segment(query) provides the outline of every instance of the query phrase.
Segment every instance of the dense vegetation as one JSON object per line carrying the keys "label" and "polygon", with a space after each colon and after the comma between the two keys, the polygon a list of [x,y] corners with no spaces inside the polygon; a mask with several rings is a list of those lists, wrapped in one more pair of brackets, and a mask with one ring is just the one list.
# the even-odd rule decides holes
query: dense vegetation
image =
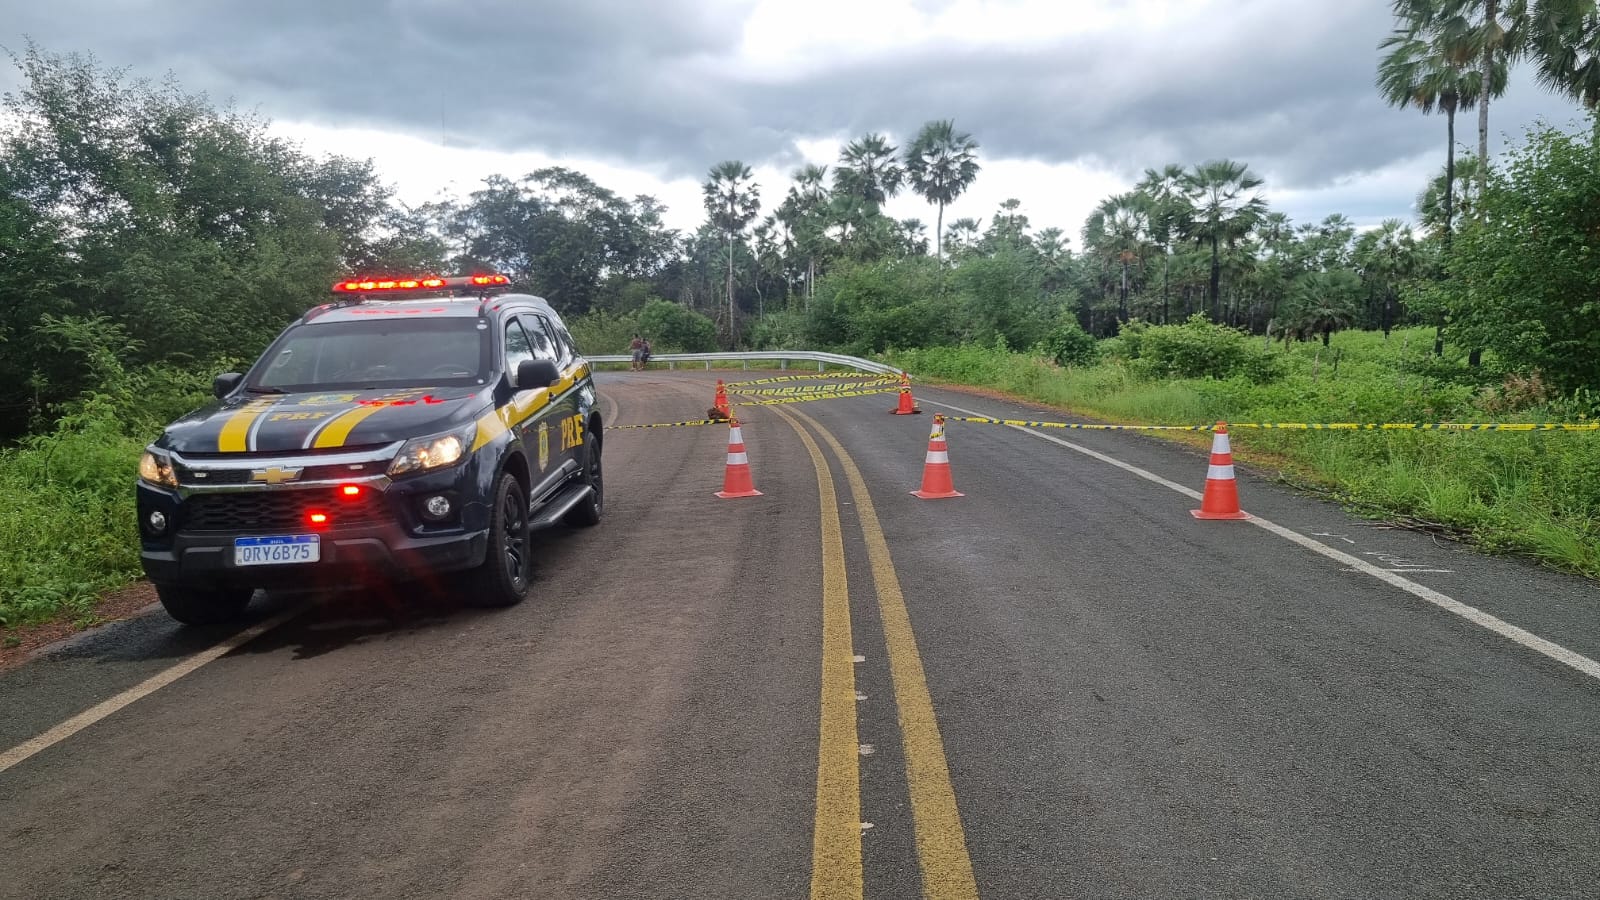
{"label": "dense vegetation", "polygon": [[[1376,87],[1393,105],[1444,113],[1447,142],[1440,175],[1418,188],[1418,220],[1360,228],[1339,213],[1299,224],[1267,206],[1264,181],[1243,162],[1221,159],[1153,167],[1125,191],[1104,199],[1076,232],[1034,225],[1021,199],[1006,200],[987,221],[944,214],[982,175],[979,141],[949,121],[932,121],[902,142],[874,132],[847,143],[834,166],[804,165],[781,197],[762,198],[745,162],[721,161],[707,173],[704,225],[687,234],[667,227],[654,197],[623,197],[570,168],[491,178],[469,195],[414,208],[399,204],[370,161],[312,156],[272,135],[269,124],[164,83],[139,82],[84,57],[28,49],[16,59],[23,86],[4,100],[0,156],[0,379],[0,485],[16,511],[0,522],[0,626],[88,608],[97,593],[138,572],[129,486],[138,449],[169,419],[203,399],[210,374],[245,363],[288,321],[324,297],[337,275],[497,269],[550,300],[594,352],[620,351],[633,331],[649,334],[659,351],[806,347],[885,356],[920,374],[1004,388],[1076,410],[1129,421],[1289,420],[1572,419],[1596,416],[1600,350],[1600,124],[1572,134],[1541,125],[1504,161],[1487,159],[1488,104],[1504,90],[1510,63],[1525,59],[1544,83],[1592,107],[1600,97],[1600,19],[1591,0],[1395,0],[1396,31],[1380,45]],[[1470,530],[1487,544],[1528,550],[1565,567],[1600,576],[1595,550],[1600,510],[1600,441],[1588,435],[1260,435],[1246,443],[1360,503]],[[932,222],[886,217],[883,204],[905,191],[926,200]],[[1479,151],[1457,157],[1455,115],[1477,110]]]}

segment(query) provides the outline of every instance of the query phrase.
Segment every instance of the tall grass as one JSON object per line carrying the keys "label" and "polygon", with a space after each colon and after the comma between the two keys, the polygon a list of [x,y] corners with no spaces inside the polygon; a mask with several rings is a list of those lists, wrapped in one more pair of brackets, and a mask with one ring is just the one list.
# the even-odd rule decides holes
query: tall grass
{"label": "tall grass", "polygon": [[[892,354],[892,362],[920,376],[997,389],[1072,413],[1127,424],[1206,424],[1214,422],[1284,422],[1579,421],[1595,414],[1587,396],[1556,398],[1522,378],[1484,386],[1485,376],[1453,361],[1431,359],[1431,333],[1421,328],[1383,339],[1377,332],[1335,334],[1332,347],[1299,345],[1271,350],[1284,356],[1288,374],[1267,385],[1244,378],[1154,379],[1139,375],[1138,366],[1114,356],[1088,368],[1062,368],[1036,355],[976,347],[922,349]],[[1409,517],[1449,528],[1489,549],[1523,552],[1561,569],[1600,578],[1600,432],[1303,432],[1240,429],[1234,432],[1234,449],[1245,460],[1269,466],[1291,481],[1331,489],[1353,508],[1372,515]]]}
{"label": "tall grass", "polygon": [[134,493],[138,455],[164,424],[205,401],[207,374],[156,368],[128,373],[104,358],[96,360],[97,380],[102,388],[71,405],[51,432],[28,437],[17,446],[0,450],[0,496],[5,499],[7,510],[0,523],[0,629],[36,622],[64,614],[80,618],[90,615],[100,594],[138,577],[140,571]]}

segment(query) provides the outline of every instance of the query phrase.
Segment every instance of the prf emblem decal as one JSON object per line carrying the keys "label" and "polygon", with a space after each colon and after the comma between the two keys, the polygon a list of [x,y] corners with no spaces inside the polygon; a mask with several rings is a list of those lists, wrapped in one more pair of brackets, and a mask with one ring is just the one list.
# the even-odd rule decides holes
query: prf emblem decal
{"label": "prf emblem decal", "polygon": [[297,467],[287,468],[274,466],[268,468],[251,470],[251,482],[273,485],[294,481],[300,478],[303,469]]}
{"label": "prf emblem decal", "polygon": [[539,463],[541,471],[547,468],[549,457],[549,430],[547,421],[542,421],[539,426],[538,433],[538,441]]}

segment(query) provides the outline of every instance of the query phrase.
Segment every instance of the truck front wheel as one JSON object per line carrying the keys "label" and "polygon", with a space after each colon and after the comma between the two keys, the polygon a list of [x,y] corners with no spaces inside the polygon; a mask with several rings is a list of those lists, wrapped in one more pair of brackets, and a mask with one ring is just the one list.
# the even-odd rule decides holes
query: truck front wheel
{"label": "truck front wheel", "polygon": [[485,607],[510,607],[524,598],[528,585],[529,559],[529,515],[528,504],[520,483],[509,473],[502,473],[497,483],[492,510],[487,551],[482,565],[471,572],[468,582],[466,600],[471,605]]}

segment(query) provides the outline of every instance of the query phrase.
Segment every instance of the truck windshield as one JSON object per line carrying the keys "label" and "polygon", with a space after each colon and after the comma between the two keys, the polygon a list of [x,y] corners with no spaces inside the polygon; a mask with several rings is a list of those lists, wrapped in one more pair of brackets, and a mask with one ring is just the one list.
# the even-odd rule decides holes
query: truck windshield
{"label": "truck windshield", "polygon": [[247,384],[253,389],[295,391],[339,388],[360,389],[436,386],[466,386],[484,384],[490,370],[491,348],[488,330],[477,319],[451,317],[416,321],[313,323],[296,326],[279,338],[252,370]]}

